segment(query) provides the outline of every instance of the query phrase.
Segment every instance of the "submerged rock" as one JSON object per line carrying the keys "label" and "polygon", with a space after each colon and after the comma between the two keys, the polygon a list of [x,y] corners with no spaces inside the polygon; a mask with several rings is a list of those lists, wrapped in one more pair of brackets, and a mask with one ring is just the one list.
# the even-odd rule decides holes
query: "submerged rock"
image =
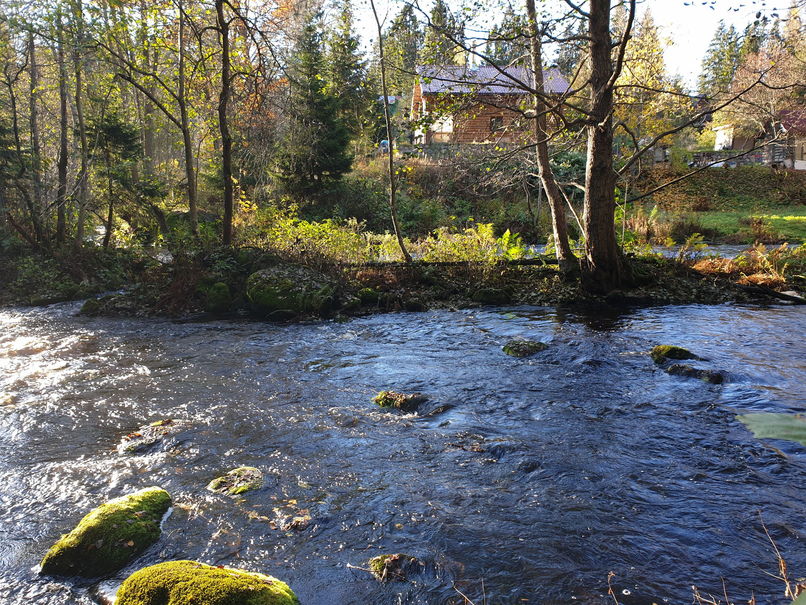
{"label": "submerged rock", "polygon": [[230,471],[224,475],[213,480],[207,485],[207,489],[211,491],[229,495],[238,495],[254,489],[260,488],[263,484],[263,474],[259,469],[252,467],[239,467]]}
{"label": "submerged rock", "polygon": [[698,369],[686,364],[672,364],[665,370],[668,374],[673,375],[699,379],[714,384],[721,384],[725,381],[722,373],[714,370]]}
{"label": "submerged rock", "polygon": [[96,577],[116,571],[127,564],[159,538],[161,531],[161,521],[171,505],[171,496],[164,490],[157,487],[150,487],[125,496],[108,501],[87,514],[71,532],[61,537],[49,550],[41,562],[41,573],[52,575],[77,575],[87,577]]}
{"label": "submerged rock", "polygon": [[657,345],[651,350],[650,355],[655,363],[660,364],[670,359],[676,360],[695,359],[700,359],[700,358],[684,348],[671,345]]}
{"label": "submerged rock", "polygon": [[548,345],[542,342],[523,339],[516,339],[508,342],[502,347],[503,352],[514,357],[527,357],[543,351],[547,349]]}
{"label": "submerged rock", "polygon": [[115,605],[299,605],[298,599],[287,584],[271,576],[227,567],[216,567],[189,560],[180,560],[161,563],[141,569],[130,576],[122,583],[117,595]]}
{"label": "submerged rock", "polygon": [[394,554],[387,554],[374,557],[368,561],[368,566],[372,573],[378,580],[383,582],[390,581],[405,581],[410,573],[423,565],[416,557],[400,553]]}
{"label": "submerged rock", "polygon": [[177,424],[173,419],[163,419],[142,427],[134,432],[124,436],[117,448],[119,453],[124,454],[141,454],[145,453],[161,443],[166,436],[175,431]]}
{"label": "submerged rock", "polygon": [[333,306],[335,287],[326,276],[305,267],[293,265],[282,265],[258,271],[250,275],[246,284],[246,294],[249,301],[257,311],[271,319],[287,319],[303,314],[323,314]]}
{"label": "submerged rock", "polygon": [[405,412],[413,412],[423,403],[429,398],[419,393],[407,394],[391,391],[382,391],[371,400],[379,406],[385,408],[393,408],[401,410]]}

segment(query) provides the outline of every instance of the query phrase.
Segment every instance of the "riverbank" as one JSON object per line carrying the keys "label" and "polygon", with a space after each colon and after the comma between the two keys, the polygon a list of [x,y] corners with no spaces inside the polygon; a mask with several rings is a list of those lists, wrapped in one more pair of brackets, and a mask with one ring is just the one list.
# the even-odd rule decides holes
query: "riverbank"
{"label": "riverbank", "polygon": [[321,317],[348,317],[383,312],[471,308],[490,305],[584,306],[588,305],[641,306],[794,300],[805,286],[806,248],[767,250],[759,246],[733,259],[705,256],[695,249],[682,252],[676,260],[655,254],[627,258],[634,277],[633,286],[598,296],[585,291],[578,278],[561,276],[551,254],[519,261],[463,262],[367,263],[363,264],[299,263],[256,248],[221,249],[160,260],[140,254],[103,252],[102,258],[89,259],[86,252],[83,266],[102,268],[85,274],[80,281],[61,268],[58,259],[24,256],[6,273],[16,275],[0,296],[2,305],[39,305],[70,300],[87,299],[81,313],[94,316],[215,317],[245,316],[282,321]]}

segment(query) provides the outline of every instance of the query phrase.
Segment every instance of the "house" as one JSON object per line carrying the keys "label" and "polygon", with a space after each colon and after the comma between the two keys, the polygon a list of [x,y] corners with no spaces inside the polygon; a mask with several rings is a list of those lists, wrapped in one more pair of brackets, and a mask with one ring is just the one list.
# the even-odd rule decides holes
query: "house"
{"label": "house", "polygon": [[762,131],[761,127],[756,133],[742,131],[731,124],[714,127],[715,137],[714,152],[729,151],[735,152],[748,151],[761,147],[758,151],[733,161],[737,163],[757,163],[798,170],[806,170],[806,108],[780,110],[774,119],[769,119]]}
{"label": "house", "polygon": [[806,170],[806,108],[781,111],[779,115],[780,125],[782,133],[785,138],[790,151],[792,162],[792,167],[797,170]]}
{"label": "house", "polygon": [[[499,69],[493,66],[470,67],[468,66],[418,66],[412,97],[411,117],[415,125],[414,143],[429,145],[433,143],[510,143],[523,139],[527,129],[525,114],[531,101],[527,89],[533,83],[532,70],[521,67],[510,67]],[[562,95],[569,90],[569,83],[556,67],[544,70],[544,85],[547,94]]]}

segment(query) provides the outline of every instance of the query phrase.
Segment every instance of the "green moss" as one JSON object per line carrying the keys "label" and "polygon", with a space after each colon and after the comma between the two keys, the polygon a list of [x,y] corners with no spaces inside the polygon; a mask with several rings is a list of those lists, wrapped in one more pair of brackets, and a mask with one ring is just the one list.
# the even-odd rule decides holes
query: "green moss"
{"label": "green moss", "polygon": [[299,605],[299,601],[288,585],[272,576],[224,567],[215,567],[193,561],[182,560],[162,563],[141,569],[127,578],[119,589],[114,605]]}
{"label": "green moss", "polygon": [[385,408],[393,408],[408,412],[412,412],[421,404],[427,400],[427,397],[419,393],[407,394],[391,391],[382,391],[371,400],[379,406]]}
{"label": "green moss", "polygon": [[548,348],[548,344],[541,342],[522,339],[515,339],[505,344],[502,348],[503,352],[514,357],[527,357],[543,351]]}
{"label": "green moss", "polygon": [[216,282],[209,287],[206,296],[205,306],[206,310],[215,313],[222,313],[228,311],[232,303],[232,299],[229,287],[226,283],[220,282]]}
{"label": "green moss", "polygon": [[335,289],[324,276],[304,267],[294,266],[283,266],[261,270],[249,276],[246,286],[247,297],[257,311],[271,318],[283,319],[302,314],[321,314],[329,310],[333,305]]}
{"label": "green moss", "polygon": [[413,568],[421,566],[420,561],[412,556],[400,553],[394,554],[387,554],[374,557],[368,561],[368,567],[376,578],[382,582],[393,580],[400,581],[404,581]]}
{"label": "green moss", "polygon": [[493,288],[480,288],[473,293],[472,298],[473,301],[485,305],[505,305],[512,302],[512,296],[505,290]]}
{"label": "green moss", "polygon": [[211,481],[207,486],[207,490],[230,495],[236,495],[244,493],[251,490],[260,488],[263,484],[263,477],[262,473],[259,469],[252,467],[239,467],[230,471],[226,474]]}
{"label": "green moss", "polygon": [[94,316],[98,314],[101,309],[101,305],[97,299],[92,298],[85,301],[80,309],[79,314],[83,315]]}
{"label": "green moss", "polygon": [[669,345],[657,345],[651,350],[650,355],[655,363],[659,364],[669,359],[679,360],[690,359],[699,359],[698,357],[686,349],[677,346]]}
{"label": "green moss", "polygon": [[74,575],[93,577],[104,575],[120,569],[157,540],[161,533],[160,522],[171,505],[171,497],[165,490],[155,487],[150,487],[120,498],[111,500],[88,513],[70,533],[62,536],[49,550],[41,562],[41,573],[53,575]]}
{"label": "green moss", "polygon": [[365,287],[358,291],[357,295],[363,305],[377,305],[379,300],[379,295],[378,291],[373,288],[369,287]]}

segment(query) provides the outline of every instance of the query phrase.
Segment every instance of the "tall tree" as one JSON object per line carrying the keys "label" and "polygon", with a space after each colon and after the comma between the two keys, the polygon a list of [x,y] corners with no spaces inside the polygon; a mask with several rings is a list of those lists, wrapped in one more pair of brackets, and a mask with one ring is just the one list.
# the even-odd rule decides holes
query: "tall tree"
{"label": "tall tree", "polygon": [[327,93],[327,83],[321,74],[325,73],[322,46],[321,17],[317,12],[306,19],[295,45],[293,60],[288,71],[290,86],[287,131],[277,155],[280,179],[291,193],[300,196],[320,193],[328,182],[338,179],[351,168],[352,158],[348,151],[350,133],[338,116],[339,102],[335,95]]}
{"label": "tall tree", "polygon": [[417,19],[412,5],[406,3],[398,14],[392,21],[384,35],[385,56],[388,87],[392,94],[400,95],[408,93],[412,90],[416,67],[419,61],[419,55],[424,42],[424,33]]}
{"label": "tall tree", "polygon": [[422,63],[428,65],[464,65],[467,59],[467,55],[463,47],[464,39],[464,25],[454,17],[444,0],[436,0],[431,12],[426,30],[421,58]]}
{"label": "tall tree", "polygon": [[741,42],[738,34],[734,26],[726,27],[724,21],[720,21],[703,59],[701,74],[699,80],[699,91],[701,95],[708,97],[714,97],[720,92],[727,91],[732,81],[740,60],[741,48]]}

